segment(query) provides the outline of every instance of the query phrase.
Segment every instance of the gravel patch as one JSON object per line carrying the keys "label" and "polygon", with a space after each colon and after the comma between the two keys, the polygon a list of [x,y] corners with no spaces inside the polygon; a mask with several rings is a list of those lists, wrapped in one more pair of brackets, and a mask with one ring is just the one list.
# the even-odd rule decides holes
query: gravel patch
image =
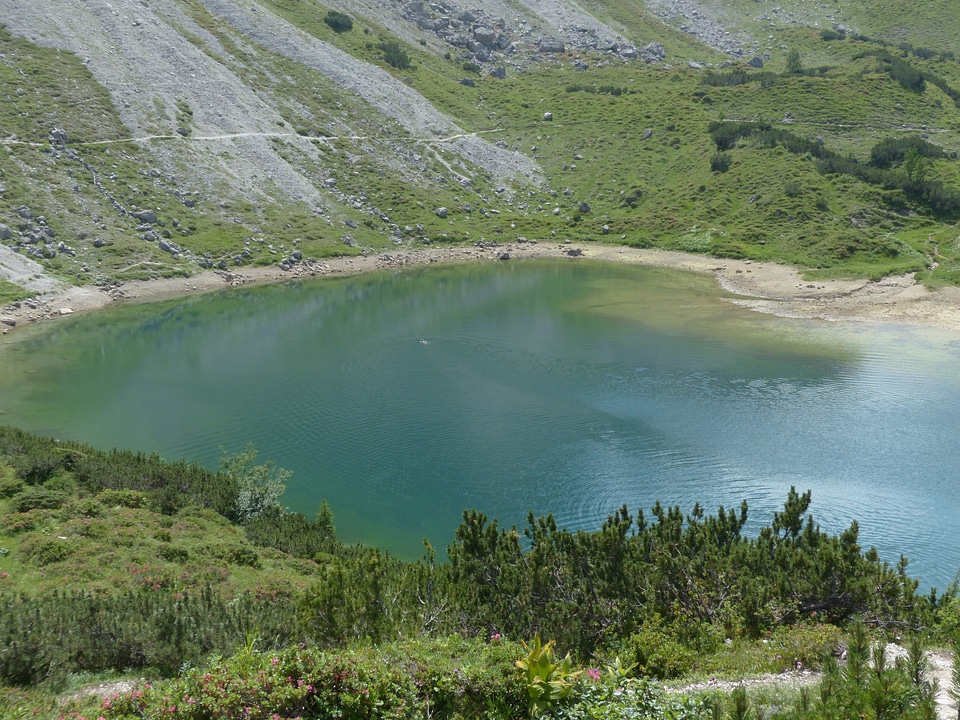
{"label": "gravel patch", "polygon": [[[230,58],[215,37],[194,22],[175,0],[120,0],[84,2],[80,0],[0,0],[0,15],[10,31],[40,45],[68,50],[82,59],[98,81],[107,88],[133,140],[161,136],[167,140],[150,145],[166,172],[177,174],[192,184],[208,188],[227,177],[233,189],[253,197],[274,193],[303,202],[314,209],[322,209],[325,196],[312,181],[278,155],[269,138],[275,137],[284,119],[220,58]],[[254,43],[324,74],[346,91],[355,94],[417,138],[428,143],[463,134],[463,130],[413,89],[381,69],[362,62],[328,44],[314,39],[255,3],[226,0],[205,0],[205,9],[237,30],[237,44]],[[475,136],[465,136],[444,146],[500,180],[526,185],[542,181],[536,162]],[[191,107],[192,140],[177,137],[177,102]],[[323,166],[322,152],[292,133],[288,136],[318,165]],[[212,151],[198,143],[224,146]]]}
{"label": "gravel patch", "polygon": [[696,0],[644,0],[648,10],[664,21],[691,35],[710,47],[736,58],[753,56],[759,49],[759,42],[744,31],[731,31],[726,28],[735,28],[737,24],[729,18],[725,9],[717,0],[700,2]]}
{"label": "gravel patch", "polygon": [[45,270],[38,262],[17,253],[7,246],[0,244],[0,279],[4,279],[30,292],[40,294],[62,291],[65,287],[62,283],[45,274]]}

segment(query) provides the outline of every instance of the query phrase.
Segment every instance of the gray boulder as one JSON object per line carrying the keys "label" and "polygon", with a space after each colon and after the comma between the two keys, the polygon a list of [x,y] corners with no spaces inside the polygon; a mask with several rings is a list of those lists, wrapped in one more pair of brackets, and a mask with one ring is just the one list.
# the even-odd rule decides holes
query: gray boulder
{"label": "gray boulder", "polygon": [[6,225],[0,224],[0,240],[8,240],[12,238],[12,232],[10,228]]}
{"label": "gray boulder", "polygon": [[562,53],[566,50],[563,42],[556,38],[542,38],[538,44],[538,48],[541,53]]}
{"label": "gray boulder", "polygon": [[142,210],[131,214],[133,217],[144,223],[152,224],[157,222],[157,216],[155,212],[151,210]]}
{"label": "gray boulder", "polygon": [[182,248],[177,244],[173,242],[169,241],[165,239],[161,239],[158,244],[158,247],[162,250],[171,254],[178,254],[182,252]]}
{"label": "gray boulder", "polygon": [[666,57],[666,51],[662,44],[656,42],[652,42],[644,48],[646,54],[661,60]]}
{"label": "gray boulder", "polygon": [[485,27],[478,27],[474,32],[474,37],[476,41],[489,48],[497,45],[497,32],[491,28]]}
{"label": "gray boulder", "polygon": [[435,213],[439,218],[444,219],[448,217],[448,209],[445,207],[440,207],[436,209]]}

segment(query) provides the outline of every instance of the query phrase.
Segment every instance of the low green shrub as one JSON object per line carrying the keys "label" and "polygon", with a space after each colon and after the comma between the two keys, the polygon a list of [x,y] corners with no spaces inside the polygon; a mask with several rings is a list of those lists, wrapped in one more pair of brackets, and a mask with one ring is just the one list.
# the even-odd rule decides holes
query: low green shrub
{"label": "low green shrub", "polygon": [[21,543],[18,554],[22,560],[38,567],[42,567],[65,560],[73,554],[77,549],[76,545],[68,540],[55,537],[38,536],[40,537],[30,538]]}
{"label": "low green shrub", "polygon": [[124,507],[134,509],[146,508],[149,503],[145,494],[141,492],[130,490],[104,490],[96,497],[104,507]]}
{"label": "low green shrub", "polygon": [[0,479],[0,499],[10,498],[20,492],[24,489],[24,483],[22,479],[15,477],[4,477]]}
{"label": "low green shrub", "polygon": [[324,18],[324,23],[326,24],[337,33],[350,32],[353,28],[353,22],[351,18],[342,12],[329,10]]}
{"label": "low green shrub", "polygon": [[710,162],[712,172],[724,173],[728,171],[732,163],[732,158],[730,154],[726,152],[717,152],[712,156]]}
{"label": "low green shrub", "polygon": [[0,529],[9,534],[17,534],[30,531],[34,529],[40,524],[43,519],[43,513],[40,511],[32,511],[24,513],[11,513],[0,518]]}
{"label": "low green shrub", "polygon": [[792,669],[815,668],[820,666],[825,658],[838,649],[841,643],[842,631],[834,625],[801,623],[794,625],[779,627],[769,633],[767,639],[771,655],[775,653],[774,671],[783,671]]}
{"label": "low green shrub", "polygon": [[67,501],[68,497],[64,491],[53,490],[40,486],[30,486],[11,498],[11,509],[17,513],[25,513],[37,509],[58,509]]}
{"label": "low green shrub", "polygon": [[681,643],[663,628],[652,625],[646,625],[629,637],[624,644],[624,653],[631,663],[636,663],[636,674],[663,680],[679,677],[689,672],[695,664],[697,657],[695,652]]}
{"label": "low green shrub", "polygon": [[385,62],[396,69],[405,70],[412,68],[412,63],[405,49],[396,41],[386,41],[380,43],[378,47],[382,51]]}
{"label": "low green shrub", "polygon": [[359,646],[334,652],[295,648],[274,652],[256,652],[253,639],[233,658],[216,660],[207,666],[189,670],[173,681],[145,686],[106,702],[102,710],[105,719],[160,715],[177,720],[198,720],[202,718],[334,717],[346,720],[365,720],[369,718],[487,718],[520,716],[524,706],[523,686],[511,662],[521,649],[513,643],[443,638],[402,642],[375,648]]}
{"label": "low green shrub", "polygon": [[623,678],[594,669],[587,671],[568,702],[558,706],[552,710],[551,717],[557,720],[628,720],[652,718],[669,718],[673,720],[692,720],[706,717],[708,703],[705,699],[667,693],[658,685],[648,679]]}

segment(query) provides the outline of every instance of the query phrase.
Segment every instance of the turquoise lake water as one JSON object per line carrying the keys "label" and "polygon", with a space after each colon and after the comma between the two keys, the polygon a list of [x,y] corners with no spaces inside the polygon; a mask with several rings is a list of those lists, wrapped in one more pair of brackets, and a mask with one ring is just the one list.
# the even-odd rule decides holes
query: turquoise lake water
{"label": "turquoise lake water", "polygon": [[697,500],[710,510],[748,500],[752,530],[769,522],[792,486],[813,492],[813,516],[826,529],[839,532],[857,518],[864,546],[875,545],[890,563],[907,554],[912,576],[943,589],[960,567],[960,335],[901,326],[778,319],[726,303],[711,278],[668,270],[576,261],[532,261],[406,270],[398,273],[250,288],[159,304],[126,306],[16,332],[0,345],[0,421],[53,436],[189,459],[216,469],[218,456],[254,442],[260,456],[294,472],[283,502],[312,516],[324,497],[331,502],[340,539],[378,545],[406,558],[419,557],[424,537],[440,549],[449,544],[464,509],[477,508],[506,524],[522,524],[528,511],[554,514],[565,527],[592,529],[622,504],[648,509],[657,499],[688,511]]}

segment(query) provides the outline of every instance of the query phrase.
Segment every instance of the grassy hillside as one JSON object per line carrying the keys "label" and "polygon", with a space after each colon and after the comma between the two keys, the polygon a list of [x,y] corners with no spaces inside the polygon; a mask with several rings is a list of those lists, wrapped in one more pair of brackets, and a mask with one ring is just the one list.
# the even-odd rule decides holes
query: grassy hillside
{"label": "grassy hillside", "polygon": [[[199,101],[186,76],[178,98],[175,83],[135,107],[124,102],[109,67],[56,47],[68,42],[49,35],[39,45],[8,29],[2,31],[0,134],[6,161],[0,165],[0,221],[5,245],[37,260],[47,271],[79,284],[197,272],[200,267],[269,264],[406,245],[559,238],[582,242],[615,242],[795,263],[824,275],[868,275],[919,270],[930,283],[958,281],[957,219],[960,65],[948,46],[956,20],[946,2],[932,3],[899,25],[894,1],[866,12],[860,3],[806,4],[788,12],[769,3],[725,3],[690,20],[657,4],[595,2],[586,9],[637,47],[660,42],[663,56],[626,57],[572,44],[563,52],[537,53],[508,17],[506,33],[519,48],[514,54],[494,52],[488,64],[463,60],[470,52],[404,20],[391,33],[382,12],[354,5],[353,29],[339,33],[323,21],[328,9],[298,0],[266,0],[254,9],[293,37],[314,38],[319,46],[273,42],[223,4],[176,1],[156,11],[156,24],[181,39],[183,57],[222,73],[258,114],[238,105],[227,112]],[[708,125],[733,121],[761,122],[869,166],[872,148],[882,141],[923,138],[943,151],[910,168],[897,156],[883,178],[826,168],[813,154],[743,136],[720,157]],[[436,115],[430,138],[379,95],[384,79],[349,91],[317,54],[326,46],[387,73],[426,103],[406,115],[441,111],[454,125]],[[730,57],[697,41],[700,24],[743,39],[741,56]],[[541,171],[502,175],[503,159],[524,156]],[[946,203],[931,202],[928,189],[908,187],[911,177],[934,183]],[[474,133],[472,150],[445,139],[459,132]],[[395,68],[382,48],[391,46],[408,61]],[[136,63],[135,51],[123,47],[124,62]],[[489,75],[500,64],[508,68],[503,79]]]}

